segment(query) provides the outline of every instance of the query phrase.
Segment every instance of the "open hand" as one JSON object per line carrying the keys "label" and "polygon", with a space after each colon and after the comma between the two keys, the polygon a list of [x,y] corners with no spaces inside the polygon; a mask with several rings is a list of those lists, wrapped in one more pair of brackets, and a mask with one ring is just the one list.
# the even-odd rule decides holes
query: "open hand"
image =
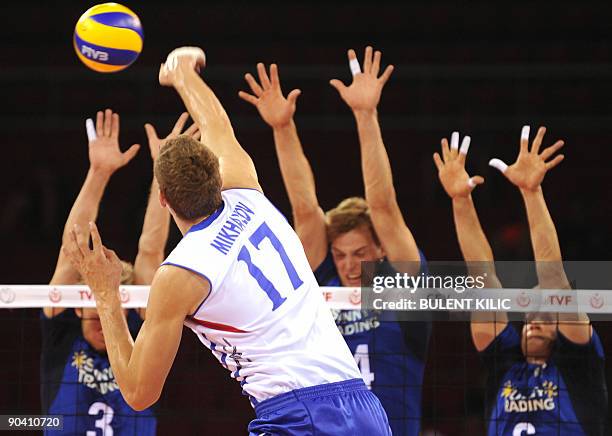
{"label": "open hand", "polygon": [[546,127],[540,127],[529,151],[529,126],[524,126],[522,130],[519,154],[515,163],[509,166],[499,159],[493,159],[488,163],[502,172],[507,179],[521,190],[535,191],[539,188],[548,170],[552,169],[556,166],[565,158],[563,154],[558,155],[551,160],[546,162],[550,157],[564,145],[564,141],[558,140],[551,146],[546,148],[540,153],[540,148],[546,131]]}
{"label": "open hand", "polygon": [[454,131],[451,137],[451,144],[450,149],[447,138],[441,139],[442,153],[442,159],[438,153],[434,153],[433,158],[438,171],[438,176],[443,187],[451,199],[462,197],[468,197],[474,188],[478,185],[484,183],[484,179],[480,176],[476,176],[470,177],[465,169],[466,156],[469,149],[471,139],[469,136],[465,136],[459,149],[459,133]]}
{"label": "open hand", "polygon": [[152,124],[148,123],[145,124],[145,129],[147,136],[152,159],[155,162],[158,156],[161,147],[166,140],[177,137],[181,134],[192,136],[196,140],[200,140],[200,132],[197,125],[194,122],[185,132],[181,133],[190,115],[185,111],[178,119],[173,128],[170,134],[168,134],[165,138],[161,139],[158,136],[155,128]]}
{"label": "open hand", "polygon": [[249,85],[253,94],[241,91],[239,93],[240,98],[252,104],[256,107],[264,121],[273,128],[277,128],[285,126],[289,124],[293,118],[296,108],[296,101],[301,92],[299,89],[295,89],[290,92],[286,98],[283,95],[278,74],[278,68],[276,64],[270,65],[270,76],[268,77],[265,67],[262,63],[258,63],[257,67],[259,78],[259,84],[250,73],[245,74],[245,79]]}
{"label": "open hand", "polygon": [[387,66],[382,75],[378,78],[382,53],[379,51],[373,52],[372,47],[368,46],[365,50],[363,68],[363,73],[360,69],[355,51],[351,48],[348,52],[349,64],[353,73],[353,81],[349,87],[345,86],[340,80],[336,79],[331,80],[330,84],[339,92],[341,97],[350,108],[355,112],[376,110],[378,104],[380,100],[382,89],[392,73],[394,68],[392,65]]}
{"label": "open hand", "polygon": [[119,115],[106,108],[105,112],[97,111],[95,132],[89,141],[89,157],[90,165],[92,169],[106,172],[111,174],[128,163],[138,152],[140,145],[136,144],[132,145],[126,152],[121,152],[118,140],[120,121]]}

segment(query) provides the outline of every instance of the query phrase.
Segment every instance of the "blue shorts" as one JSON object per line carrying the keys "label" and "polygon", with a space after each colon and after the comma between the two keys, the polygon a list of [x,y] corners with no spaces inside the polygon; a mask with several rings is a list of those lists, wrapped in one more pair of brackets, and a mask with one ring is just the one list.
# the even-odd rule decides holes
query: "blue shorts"
{"label": "blue shorts", "polygon": [[250,422],[248,429],[251,436],[272,435],[292,435],[298,436],[314,435],[321,436],[325,435],[388,436],[391,432],[386,414],[378,399],[365,385],[362,379],[353,379],[345,381],[314,386],[291,391],[261,402],[255,408],[257,418]]}

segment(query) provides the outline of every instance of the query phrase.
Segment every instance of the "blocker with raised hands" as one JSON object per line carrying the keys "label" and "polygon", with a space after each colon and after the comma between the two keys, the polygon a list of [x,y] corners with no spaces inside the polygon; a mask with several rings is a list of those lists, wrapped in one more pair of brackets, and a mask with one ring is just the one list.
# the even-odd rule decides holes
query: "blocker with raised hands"
{"label": "blocker with raised hands", "polygon": [[393,65],[387,66],[382,75],[379,76],[382,53],[377,50],[374,52],[372,47],[369,46],[365,48],[363,67],[362,72],[355,52],[353,49],[348,50],[349,65],[353,76],[353,81],[348,87],[344,83],[337,79],[330,80],[330,84],[338,91],[341,97],[345,102],[354,112],[365,111],[375,111],[381,98],[382,89],[390,77],[394,69]]}
{"label": "blocker with raised hands", "polygon": [[441,139],[441,145],[442,157],[436,152],[433,156],[434,161],[437,168],[440,181],[446,192],[451,198],[464,197],[468,197],[474,188],[478,185],[484,183],[483,177],[479,176],[470,177],[465,169],[465,163],[471,140],[470,136],[465,136],[459,149],[459,132],[453,132],[451,136],[451,142],[450,149],[447,138]]}
{"label": "blocker with raised hands", "polygon": [[546,131],[546,127],[540,127],[532,143],[531,149],[529,149],[529,138],[530,126],[524,126],[521,133],[520,150],[519,154],[515,163],[509,166],[499,159],[495,158],[490,160],[489,165],[501,171],[509,181],[522,190],[534,191],[539,187],[543,180],[547,171],[555,167],[564,159],[564,155],[560,154],[549,161],[553,154],[559,150],[564,144],[564,141],[560,140],[556,141],[552,146],[546,148],[540,152],[540,148]]}
{"label": "blocker with raised hands", "polygon": [[283,94],[278,72],[278,68],[276,64],[271,64],[269,77],[264,64],[258,62],[257,67],[259,79],[259,83],[250,73],[245,74],[245,79],[251,88],[252,94],[243,91],[239,91],[239,97],[250,103],[256,107],[262,118],[270,127],[275,128],[283,127],[289,125],[293,119],[296,108],[296,102],[298,97],[302,92],[298,89],[291,90],[285,99]]}

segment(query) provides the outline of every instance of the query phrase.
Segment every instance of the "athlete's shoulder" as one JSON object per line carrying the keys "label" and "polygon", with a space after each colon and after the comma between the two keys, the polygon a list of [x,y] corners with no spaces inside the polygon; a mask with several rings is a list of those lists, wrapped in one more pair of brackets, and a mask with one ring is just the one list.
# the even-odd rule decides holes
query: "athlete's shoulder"
{"label": "athlete's shoulder", "polygon": [[224,200],[228,200],[230,204],[243,202],[242,203],[250,204],[256,207],[268,208],[281,216],[286,221],[287,221],[286,217],[262,191],[251,188],[233,188],[222,191],[222,196]]}
{"label": "athlete's shoulder", "polygon": [[331,251],[329,247],[326,256],[319,266],[318,265],[313,272],[320,286],[340,286],[340,282]]}
{"label": "athlete's shoulder", "polygon": [[147,319],[151,318],[153,309],[164,311],[170,310],[174,312],[183,312],[187,314],[193,313],[195,309],[208,295],[212,287],[212,282],[210,278],[201,272],[182,265],[170,264],[163,264],[156,273],[153,279],[147,309]]}

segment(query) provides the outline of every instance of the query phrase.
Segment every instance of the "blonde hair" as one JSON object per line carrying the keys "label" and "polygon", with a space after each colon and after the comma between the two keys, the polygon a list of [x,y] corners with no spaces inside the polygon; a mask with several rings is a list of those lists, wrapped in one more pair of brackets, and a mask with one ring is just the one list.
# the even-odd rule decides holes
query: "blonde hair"
{"label": "blonde hair", "polygon": [[343,200],[334,208],[326,212],[327,236],[329,243],[333,242],[338,236],[358,228],[367,228],[370,232],[376,245],[380,245],[378,237],[374,229],[366,200],[360,197],[350,197]]}

